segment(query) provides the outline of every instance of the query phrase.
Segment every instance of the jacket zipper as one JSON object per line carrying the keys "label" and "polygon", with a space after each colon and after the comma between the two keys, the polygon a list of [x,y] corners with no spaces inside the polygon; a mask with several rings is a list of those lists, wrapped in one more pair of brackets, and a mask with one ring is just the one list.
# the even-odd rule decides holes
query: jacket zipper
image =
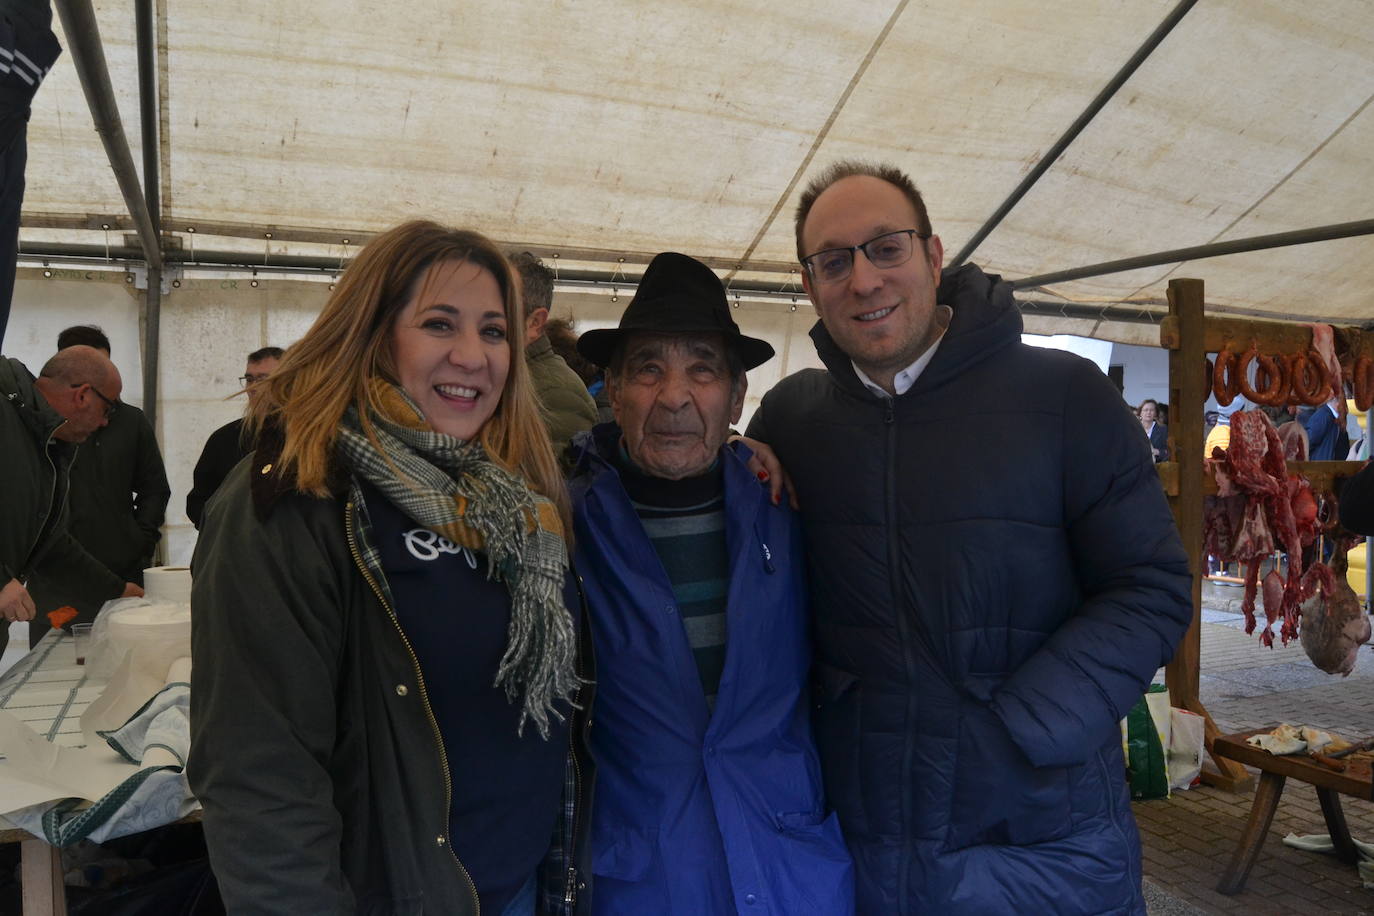
{"label": "jacket zipper", "polygon": [[[428,699],[427,691],[418,659],[393,610],[362,558],[358,548],[355,533],[355,504],[350,499],[346,505],[346,535],[354,562],[377,598],[387,612],[411,659],[425,714],[431,726],[438,751],[445,790],[444,818],[451,809],[452,795],[451,777],[442,736]],[[476,914],[480,916],[481,908],[479,895],[470,874],[456,856],[446,827],[442,836],[446,848],[467,884],[472,896]]]}
{"label": "jacket zipper", "polygon": [[[573,812],[571,822],[571,834],[568,846],[564,903],[571,915],[577,897],[576,882],[577,877],[576,860],[579,817],[583,807],[582,792],[583,779],[576,749],[576,730],[569,727],[569,750],[574,772]],[[579,611],[585,609],[586,601],[583,589],[583,581],[581,575],[575,575],[579,599]],[[583,687],[579,685],[575,700],[580,707],[582,699]],[[585,627],[587,614],[583,614],[578,624]],[[585,713],[590,719],[590,709]]]}
{"label": "jacket zipper", "polygon": [[[576,889],[577,870],[575,866],[578,834],[578,823],[580,811],[582,807],[582,775],[575,747],[576,740],[575,730],[569,728],[569,752],[572,762],[574,774],[573,812],[568,847],[564,903],[572,914],[577,894]],[[577,701],[581,701],[581,687],[577,694]]]}
{"label": "jacket zipper", "polygon": [[57,467],[48,449],[52,442],[51,433],[44,447],[44,456],[53,474],[53,482],[49,498],[48,511],[24,562],[24,568],[18,571],[18,576],[26,577],[30,573],[35,553],[44,540],[45,533],[50,533],[55,525],[55,519],[60,513],[69,492],[69,477],[66,482],[68,489],[63,492],[61,500],[54,505],[53,501],[56,496],[59,479]]}
{"label": "jacket zipper", "polygon": [[[885,406],[884,424],[886,429],[886,467],[884,489],[888,551],[889,580],[908,681],[907,706],[906,714],[908,722],[903,743],[903,773],[911,773],[913,752],[913,730],[910,726],[917,716],[915,687],[917,676],[912,636],[906,615],[911,606],[904,598],[900,580],[897,515],[897,428],[895,424],[895,406],[892,398],[887,398]],[[903,854],[901,865],[899,898],[903,903],[903,913],[910,897],[909,889],[911,858],[909,852]],[[902,822],[909,828],[912,808],[910,780],[904,780],[901,789]]]}

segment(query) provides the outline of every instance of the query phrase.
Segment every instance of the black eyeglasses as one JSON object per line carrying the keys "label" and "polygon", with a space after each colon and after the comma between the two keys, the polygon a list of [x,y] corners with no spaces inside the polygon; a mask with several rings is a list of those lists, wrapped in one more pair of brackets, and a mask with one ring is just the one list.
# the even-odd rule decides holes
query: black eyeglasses
{"label": "black eyeglasses", "polygon": [[885,269],[899,266],[910,260],[914,250],[914,238],[927,239],[931,235],[915,229],[908,229],[886,233],[855,246],[826,249],[803,258],[801,262],[813,279],[823,282],[837,282],[849,277],[853,267],[855,252],[862,251],[874,268]]}
{"label": "black eyeglasses", "polygon": [[260,374],[247,374],[237,378],[244,387],[264,381],[269,377],[270,373],[264,373]]}
{"label": "black eyeglasses", "polygon": [[84,385],[97,395],[107,405],[104,411],[104,416],[108,419],[114,412],[118,406],[119,402],[108,398],[96,388],[93,384],[87,383],[77,383],[70,386],[74,388],[79,388]]}

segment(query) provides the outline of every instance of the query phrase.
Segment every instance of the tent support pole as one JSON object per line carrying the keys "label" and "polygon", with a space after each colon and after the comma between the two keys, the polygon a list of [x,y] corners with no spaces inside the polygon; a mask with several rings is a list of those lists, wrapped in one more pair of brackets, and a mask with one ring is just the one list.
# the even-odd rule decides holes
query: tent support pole
{"label": "tent support pole", "polygon": [[1024,278],[1012,281],[1012,286],[1017,290],[1040,287],[1051,284],[1144,268],[1240,253],[1374,234],[1374,218],[1312,228],[1212,243],[1204,245],[1175,249]]}
{"label": "tent support pole", "polygon": [[963,264],[978,247],[1063,153],[1181,20],[1195,4],[1196,0],[1181,0],[1048,151],[946,266],[952,268]]}
{"label": "tent support pole", "polygon": [[[158,97],[155,61],[156,41],[156,26],[152,0],[136,0],[136,28],[144,193],[148,218],[160,248],[160,202],[161,148],[158,138]],[[144,412],[154,430],[158,430],[158,384],[160,353],[160,314],[163,268],[150,266],[145,301],[145,313],[143,352],[143,372]]]}
{"label": "tent support pole", "polygon": [[140,185],[137,171],[120,118],[103,50],[96,17],[90,0],[56,0],[56,6],[68,44],[70,53],[90,108],[96,131],[100,136],[131,219],[136,229],[146,262],[151,267],[162,268],[162,255],[159,240]]}

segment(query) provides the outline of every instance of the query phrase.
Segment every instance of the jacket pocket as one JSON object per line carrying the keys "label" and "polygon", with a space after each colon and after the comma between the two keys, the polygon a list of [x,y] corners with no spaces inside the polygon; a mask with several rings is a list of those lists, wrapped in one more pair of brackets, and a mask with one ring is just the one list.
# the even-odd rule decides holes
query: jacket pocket
{"label": "jacket pocket", "polygon": [[630,882],[642,881],[649,874],[657,854],[658,839],[656,830],[633,828],[608,828],[595,831],[597,841],[594,845],[592,866],[595,876]]}
{"label": "jacket pocket", "polygon": [[952,781],[954,787],[945,848],[955,850],[978,845],[1028,845],[1060,839],[1073,831],[1069,767],[1034,767],[1015,743],[998,717],[983,704],[967,700],[962,703]]}
{"label": "jacket pocket", "polygon": [[815,670],[813,728],[822,770],[824,786],[829,803],[848,830],[863,830],[866,822],[863,813],[863,796],[860,777],[861,714],[862,688],[856,675],[819,663]]}
{"label": "jacket pocket", "polygon": [[854,912],[854,880],[852,862],[840,830],[837,814],[816,811],[776,814],[778,849],[767,863],[768,891],[774,912],[825,914],[829,916],[847,916]]}

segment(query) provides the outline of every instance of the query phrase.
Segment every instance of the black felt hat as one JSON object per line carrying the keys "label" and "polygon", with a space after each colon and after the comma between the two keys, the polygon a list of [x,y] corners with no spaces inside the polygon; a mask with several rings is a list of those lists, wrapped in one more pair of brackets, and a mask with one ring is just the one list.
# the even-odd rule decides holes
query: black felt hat
{"label": "black felt hat", "polygon": [[600,366],[608,366],[618,343],[628,335],[637,332],[662,333],[720,333],[739,355],[746,369],[752,369],[773,357],[774,349],[765,341],[743,335],[731,315],[724,287],[711,269],[699,261],[677,252],[666,252],[658,255],[650,262],[617,328],[592,330],[580,335],[576,348],[585,357]]}

